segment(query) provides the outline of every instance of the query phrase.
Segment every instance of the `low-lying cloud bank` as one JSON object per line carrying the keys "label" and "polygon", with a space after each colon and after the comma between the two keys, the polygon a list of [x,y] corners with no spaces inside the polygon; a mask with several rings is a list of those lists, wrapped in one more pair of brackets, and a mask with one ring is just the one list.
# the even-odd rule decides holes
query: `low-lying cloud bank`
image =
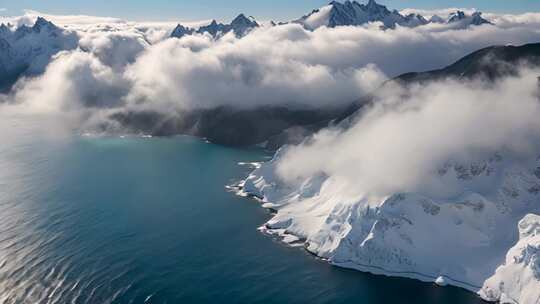
{"label": "low-lying cloud bank", "polygon": [[517,160],[535,160],[540,150],[540,122],[537,118],[540,113],[540,90],[538,78],[540,71],[524,68],[519,75],[502,79],[495,84],[484,82],[480,80],[466,83],[453,80],[439,81],[426,85],[404,88],[397,85],[387,86],[372,106],[347,129],[335,128],[321,131],[305,144],[289,148],[281,157],[277,165],[277,175],[287,183],[303,181],[315,176],[323,175],[342,181],[353,197],[373,196],[378,200],[398,192],[420,192],[439,197],[452,197],[462,189],[451,180],[438,179],[441,170],[450,162],[462,163],[481,162],[497,153],[508,155]]}

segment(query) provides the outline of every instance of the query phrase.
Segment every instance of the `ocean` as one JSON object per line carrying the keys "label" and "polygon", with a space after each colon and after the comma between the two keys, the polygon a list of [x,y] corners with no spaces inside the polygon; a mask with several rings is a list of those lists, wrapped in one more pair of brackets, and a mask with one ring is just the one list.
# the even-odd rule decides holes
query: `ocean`
{"label": "ocean", "polygon": [[202,140],[184,136],[161,138],[84,136],[65,126],[61,119],[11,116],[0,121],[0,290],[0,303],[362,303],[366,304],[385,303],[482,303],[476,295],[454,287],[441,287],[408,279],[379,276],[334,267],[299,248],[290,247],[256,230],[271,217],[255,200],[236,196],[225,187],[245,177],[251,169],[238,163],[264,161],[271,157],[267,152],[255,149],[234,149],[207,143]]}

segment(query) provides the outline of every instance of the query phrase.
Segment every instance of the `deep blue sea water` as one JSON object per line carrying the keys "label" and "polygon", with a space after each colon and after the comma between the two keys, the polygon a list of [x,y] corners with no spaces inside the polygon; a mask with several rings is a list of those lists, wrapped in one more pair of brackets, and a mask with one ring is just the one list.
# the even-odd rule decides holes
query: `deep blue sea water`
{"label": "deep blue sea water", "polygon": [[237,163],[266,160],[268,155],[262,151],[225,148],[188,137],[156,138],[84,137],[58,126],[55,120],[42,122],[14,117],[0,122],[0,284],[0,303],[369,303],[481,303],[476,296],[460,289],[449,287],[442,288],[412,280],[372,275],[333,267],[298,248],[291,248],[259,232],[257,228],[269,218],[269,214],[254,201],[226,191],[225,186],[245,176],[250,169]]}

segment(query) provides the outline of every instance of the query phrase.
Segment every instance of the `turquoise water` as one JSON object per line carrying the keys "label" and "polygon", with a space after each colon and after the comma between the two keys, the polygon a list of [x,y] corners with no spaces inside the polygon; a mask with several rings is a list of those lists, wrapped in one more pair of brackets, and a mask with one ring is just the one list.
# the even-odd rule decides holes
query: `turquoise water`
{"label": "turquoise water", "polygon": [[0,121],[0,132],[3,143],[0,147],[0,303],[367,303],[480,303],[475,295],[453,287],[442,288],[412,280],[371,275],[333,267],[297,248],[290,248],[259,232],[257,228],[269,218],[269,214],[254,201],[227,192],[224,187],[247,174],[250,169],[237,163],[266,160],[268,156],[263,151],[225,148],[187,137],[160,139],[128,138],[98,138],[78,136],[58,125],[54,119],[46,123],[17,119]]}

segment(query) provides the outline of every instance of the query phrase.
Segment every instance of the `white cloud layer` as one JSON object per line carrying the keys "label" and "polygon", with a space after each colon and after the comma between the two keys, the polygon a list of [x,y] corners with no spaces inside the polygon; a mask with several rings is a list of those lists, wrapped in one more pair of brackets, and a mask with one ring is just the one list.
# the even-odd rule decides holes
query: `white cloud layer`
{"label": "white cloud layer", "polygon": [[[2,96],[14,103],[46,103],[45,108],[70,109],[85,107],[126,108],[133,109],[142,108],[163,111],[209,108],[225,105],[245,108],[266,105],[290,105],[313,107],[344,105],[370,91],[386,79],[405,72],[429,70],[445,66],[467,54],[480,48],[500,44],[521,44],[540,41],[540,29],[537,25],[540,14],[532,14],[498,16],[497,26],[485,25],[462,30],[436,24],[413,28],[400,28],[383,31],[375,25],[360,27],[321,28],[310,32],[295,24],[260,28],[240,40],[230,34],[217,41],[206,35],[187,36],[181,39],[166,39],[173,27],[172,23],[135,23],[112,18],[84,16],[46,16],[79,36],[79,49],[56,55],[47,70],[41,77],[20,80],[11,96]],[[18,24],[32,23],[38,13],[29,11],[26,15],[3,20]],[[48,98],[31,99],[41,91]],[[51,93],[50,87],[59,88]]]}
{"label": "white cloud layer", "polygon": [[325,130],[315,135],[314,139],[306,144],[289,148],[278,163],[278,173],[282,180],[294,184],[322,174],[340,182],[352,197],[372,196],[379,199],[399,192],[415,192],[428,193],[435,197],[451,197],[463,188],[451,184],[457,180],[435,178],[445,163],[451,160],[461,163],[484,161],[497,152],[509,157],[535,160],[540,147],[540,122],[537,118],[540,113],[538,77],[540,70],[524,69],[519,76],[507,78],[494,85],[478,81],[467,83],[449,80],[432,83],[426,86],[416,86],[404,93],[407,89],[397,86],[387,89],[376,104],[345,131],[338,129]]}

